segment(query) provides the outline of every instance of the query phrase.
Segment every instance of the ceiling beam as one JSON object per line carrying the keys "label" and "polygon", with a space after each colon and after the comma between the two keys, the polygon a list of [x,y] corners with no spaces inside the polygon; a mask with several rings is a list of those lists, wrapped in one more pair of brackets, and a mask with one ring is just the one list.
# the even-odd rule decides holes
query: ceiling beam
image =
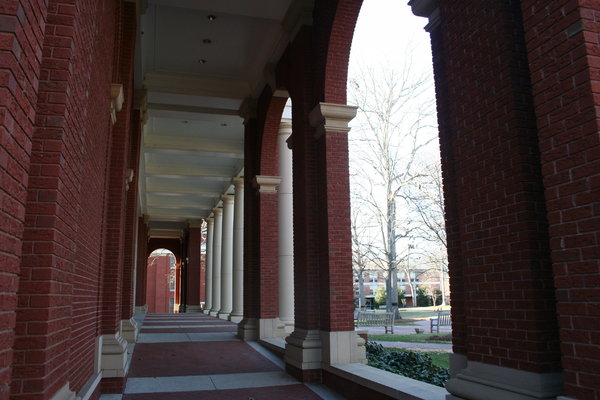
{"label": "ceiling beam", "polygon": [[155,110],[177,112],[185,113],[208,114],[220,115],[235,116],[239,116],[239,111],[235,109],[216,108],[195,106],[172,104],[152,103],[148,103],[148,109]]}
{"label": "ceiling beam", "polygon": [[144,77],[143,85],[149,91],[184,94],[202,96],[240,99],[249,96],[251,92],[250,84],[246,81],[220,78],[209,78],[152,72],[147,72]]}

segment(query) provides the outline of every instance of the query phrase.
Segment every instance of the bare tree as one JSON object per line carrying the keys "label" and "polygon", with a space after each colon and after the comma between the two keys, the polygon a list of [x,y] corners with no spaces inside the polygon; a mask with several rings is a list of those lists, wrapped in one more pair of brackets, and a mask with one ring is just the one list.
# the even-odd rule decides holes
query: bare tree
{"label": "bare tree", "polygon": [[368,267],[369,253],[371,243],[367,232],[368,227],[359,223],[358,212],[355,207],[352,211],[351,223],[352,239],[352,261],[353,271],[357,278],[358,282],[358,306],[361,310],[365,305],[364,280],[364,274]]}
{"label": "bare tree", "polygon": [[370,227],[371,242],[364,244],[368,262],[386,271],[386,310],[391,311],[397,308],[397,269],[406,255],[404,251],[399,253],[399,243],[401,239],[409,237],[413,229],[407,221],[411,220],[399,206],[406,187],[419,176],[415,168],[419,153],[435,138],[433,114],[433,96],[428,95],[432,82],[430,74],[413,70],[409,56],[401,69],[387,68],[362,68],[357,76],[351,79],[349,85],[351,101],[358,106],[357,127],[353,128],[351,139],[351,159],[353,208],[358,209],[365,225]]}
{"label": "bare tree", "polygon": [[439,272],[440,280],[440,289],[442,293],[442,305],[445,305],[446,294],[444,290],[448,272],[447,247],[444,213],[443,184],[439,160],[424,167],[418,178],[414,180],[405,192],[405,198],[417,219],[414,235],[429,244],[421,251],[424,256],[424,265]]}

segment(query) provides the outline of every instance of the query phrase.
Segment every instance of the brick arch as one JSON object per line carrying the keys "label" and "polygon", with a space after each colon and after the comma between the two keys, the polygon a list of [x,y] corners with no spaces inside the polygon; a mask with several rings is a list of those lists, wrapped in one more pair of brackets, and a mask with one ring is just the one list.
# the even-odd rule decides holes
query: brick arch
{"label": "brick arch", "polygon": [[172,252],[175,256],[178,265],[181,261],[181,242],[177,239],[163,239],[155,238],[151,239],[150,238],[147,248],[146,260],[154,250],[163,248],[168,250]]}
{"label": "brick arch", "polygon": [[347,93],[346,89],[350,51],[355,27],[362,4],[362,0],[339,0],[327,2],[315,2],[315,33],[317,41],[316,53],[320,66],[316,72],[317,76],[317,92],[321,100],[327,103],[346,104],[347,98]]}
{"label": "brick arch", "polygon": [[260,175],[267,175],[274,176],[278,175],[278,162],[277,139],[279,127],[287,99],[287,97],[275,97],[271,94],[267,93],[267,97],[263,100],[267,103],[265,110],[260,122],[262,126],[259,130],[260,140],[260,155],[259,153],[260,164],[258,170]]}

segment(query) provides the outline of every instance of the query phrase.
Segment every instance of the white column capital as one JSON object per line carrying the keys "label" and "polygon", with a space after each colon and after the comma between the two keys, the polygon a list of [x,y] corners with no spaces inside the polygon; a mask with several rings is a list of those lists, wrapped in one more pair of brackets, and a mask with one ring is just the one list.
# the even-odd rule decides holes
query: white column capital
{"label": "white column capital", "polygon": [[255,188],[257,188],[259,193],[269,194],[273,194],[277,193],[276,187],[281,183],[281,178],[277,176],[266,176],[256,175],[253,183]]}
{"label": "white column capital", "polygon": [[217,217],[218,215],[222,215],[223,211],[223,208],[219,207],[217,207],[212,209],[214,216]]}
{"label": "white column capital", "polygon": [[309,121],[311,126],[315,128],[315,138],[319,138],[325,132],[348,133],[350,130],[349,123],[356,115],[357,111],[357,107],[348,105],[327,103],[318,103],[314,109],[309,113]]}
{"label": "white column capital", "polygon": [[292,132],[292,120],[287,118],[282,118],[280,122],[278,133],[278,135],[282,135],[289,136]]}
{"label": "white column capital", "polygon": [[242,177],[234,177],[231,182],[234,186],[236,190],[243,189],[244,187],[244,178]]}
{"label": "white column capital", "polygon": [[233,203],[234,201],[234,196],[232,195],[223,195],[222,194],[221,199],[225,205],[225,203]]}

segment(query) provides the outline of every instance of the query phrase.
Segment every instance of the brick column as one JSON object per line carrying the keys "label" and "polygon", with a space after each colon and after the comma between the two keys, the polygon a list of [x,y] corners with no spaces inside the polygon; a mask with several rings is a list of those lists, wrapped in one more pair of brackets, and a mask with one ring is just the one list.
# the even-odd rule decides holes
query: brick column
{"label": "brick column", "polygon": [[187,258],[188,256],[187,275],[187,301],[186,312],[201,312],[200,301],[200,260],[201,238],[202,220],[198,221],[191,221],[189,225],[188,243]]}
{"label": "brick column", "polygon": [[213,253],[214,231],[214,218],[210,216],[207,220],[207,229],[206,252],[206,299],[203,312],[208,315],[212,306],[212,284],[213,262]]}
{"label": "brick column", "polygon": [[[320,262],[318,267],[319,313],[320,322],[318,330],[305,329],[302,325],[287,338],[285,361],[296,373],[300,370],[304,379],[312,379],[305,376],[305,371],[320,369],[320,364],[334,364],[358,362],[365,363],[366,359],[363,339],[358,336],[354,330],[353,317],[353,300],[352,277],[349,182],[348,147],[348,124],[356,114],[356,107],[335,104],[319,103],[309,114],[310,123],[314,130],[313,137],[316,141],[319,151],[319,164],[320,180],[310,183],[317,186],[323,200],[315,212],[322,218],[318,230],[319,258]],[[294,156],[301,145],[296,142],[296,133],[294,133]],[[303,293],[297,285],[297,293]]]}
{"label": "brick column", "polygon": [[549,231],[560,332],[563,376],[566,395],[578,399],[600,399],[600,250],[600,96],[599,27],[600,5],[599,1],[554,0],[550,1],[523,0],[521,4],[532,83],[549,227]]}
{"label": "brick column", "polygon": [[[277,317],[278,282],[277,265],[277,223],[278,207],[276,186],[281,182],[279,177],[258,175],[254,177],[252,184],[253,190],[251,204],[257,206],[256,210],[247,210],[245,215],[258,217],[256,224],[258,238],[257,258],[245,265],[245,274],[250,276],[253,280],[246,280],[244,284],[245,292],[251,296],[248,300],[244,299],[244,318],[239,326],[238,335],[244,340],[253,340],[285,336],[284,326]],[[253,211],[257,214],[246,214]],[[253,303],[253,307],[248,306]]]}
{"label": "brick column", "polygon": [[137,261],[138,237],[137,232],[138,214],[139,166],[142,128],[140,118],[141,118],[139,109],[132,112],[131,131],[131,138],[129,146],[129,158],[126,179],[126,218],[124,237],[124,258],[122,299],[121,310],[121,331],[124,338],[129,342],[136,342],[138,331],[139,330],[137,324],[133,318],[135,286],[135,270]]}
{"label": "brick column", "polygon": [[135,313],[146,313],[148,309],[147,306],[146,292],[147,282],[148,252],[148,230],[146,218],[143,216],[138,218],[137,229],[137,248],[136,271],[135,278],[136,276],[135,303]]}
{"label": "brick column", "polygon": [[413,11],[429,16],[433,44],[447,219],[449,266],[452,282],[452,311],[455,352],[452,359],[452,379],[445,385],[452,399],[518,398],[523,399],[553,398],[562,391],[554,291],[552,280],[546,212],[541,172],[539,147],[520,5],[516,2],[489,3],[484,7],[477,1],[467,1],[451,5],[440,1],[438,10],[434,2],[412,1]]}

